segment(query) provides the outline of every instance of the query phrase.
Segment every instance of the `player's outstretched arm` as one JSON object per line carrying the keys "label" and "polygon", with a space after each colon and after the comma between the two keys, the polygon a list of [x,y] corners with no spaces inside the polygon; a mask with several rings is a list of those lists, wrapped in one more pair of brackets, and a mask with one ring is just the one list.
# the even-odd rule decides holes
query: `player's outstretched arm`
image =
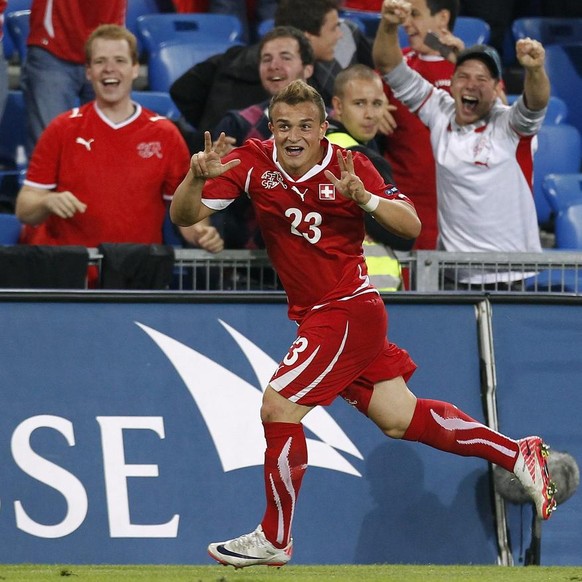
{"label": "player's outstretched arm", "polygon": [[337,157],[341,172],[340,178],[336,176],[327,169],[324,174],[334,185],[337,191],[342,195],[353,200],[365,211],[371,214],[386,229],[404,238],[414,239],[420,234],[421,224],[414,208],[404,200],[390,200],[382,198],[367,191],[362,181],[355,173],[353,159],[353,153],[349,150],[337,150]]}
{"label": "player's outstretched arm", "polygon": [[175,191],[170,208],[170,219],[176,224],[183,227],[190,226],[211,215],[215,212],[203,204],[201,200],[202,191],[206,180],[218,177],[239,164],[240,160],[235,158],[224,164],[220,161],[225,147],[226,137],[223,132],[213,145],[210,132],[206,131],[204,135],[205,141],[204,150],[193,155],[191,159],[190,168],[185,178]]}

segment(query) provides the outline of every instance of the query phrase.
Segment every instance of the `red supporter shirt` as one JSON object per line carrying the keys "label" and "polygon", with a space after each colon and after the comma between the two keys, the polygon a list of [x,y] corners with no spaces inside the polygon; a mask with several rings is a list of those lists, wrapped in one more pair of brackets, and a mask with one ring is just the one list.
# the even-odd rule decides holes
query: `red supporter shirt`
{"label": "red supporter shirt", "polygon": [[59,245],[80,245],[95,247],[104,242],[127,242],[153,244],[162,242],[162,226],[167,203],[188,170],[190,157],[187,146],[177,128],[168,120],[138,105],[133,116],[119,124],[113,125],[97,108],[95,101],[60,115],[51,122],[41,136],[32,155],[25,184],[48,190],[69,191],[87,205],[86,213],[78,213],[71,219],[62,219],[53,215],[37,227],[26,225],[21,242],[30,244]]}
{"label": "red supporter shirt", "polygon": [[345,0],[342,5],[344,9],[380,12],[384,0]]}
{"label": "red supporter shirt", "polygon": [[[288,295],[290,319],[300,320],[315,306],[339,299],[352,296],[371,289],[362,248],[364,233],[364,212],[356,203],[337,192],[323,171],[327,169],[339,178],[340,174],[336,151],[338,147],[323,139],[322,144],[325,153],[322,161],[303,176],[296,180],[290,177],[276,160],[276,146],[272,140],[262,141],[251,139],[227,156],[225,160],[239,158],[241,163],[221,176],[206,182],[203,192],[203,202],[215,211],[221,209],[243,192],[249,193],[268,253]],[[354,152],[355,171],[369,192],[388,199],[401,198],[408,201],[396,188],[385,183],[370,161],[364,155]]]}
{"label": "red supporter shirt", "polygon": [[0,0],[0,41],[3,37],[4,21],[4,13],[6,9],[7,4],[7,0]]}
{"label": "red supporter shirt", "polygon": [[[430,141],[430,130],[400,102],[393,97],[390,87],[384,83],[385,92],[391,104],[396,106],[397,110],[392,113],[397,123],[395,133],[386,139],[385,157],[392,166],[394,180],[400,190],[409,196],[413,201],[422,224],[422,231],[415,243],[415,249],[436,249],[438,233],[435,162]],[[420,56],[409,48],[402,49],[408,65],[435,86],[450,92],[450,82],[454,69],[453,63],[438,56]]]}
{"label": "red supporter shirt", "polygon": [[125,24],[127,0],[33,0],[31,9],[30,30],[27,44],[43,48],[55,56],[63,60],[79,64],[85,64],[84,48],[86,40],[93,30],[102,24]]}

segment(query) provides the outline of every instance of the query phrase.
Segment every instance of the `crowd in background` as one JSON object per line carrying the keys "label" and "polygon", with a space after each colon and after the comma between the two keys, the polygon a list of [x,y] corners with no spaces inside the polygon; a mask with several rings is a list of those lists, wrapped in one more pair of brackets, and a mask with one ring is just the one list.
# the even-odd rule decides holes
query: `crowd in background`
{"label": "crowd in background", "polygon": [[[177,125],[192,155],[202,147],[204,129],[213,130],[213,138],[217,140],[221,128],[238,132],[231,145],[241,145],[243,140],[251,136],[268,137],[268,120],[263,114],[269,98],[276,92],[260,72],[260,39],[256,28],[262,21],[273,19],[276,26],[291,25],[303,33],[315,55],[309,74],[309,83],[319,91],[331,113],[333,109],[334,81],[340,71],[357,63],[373,68],[372,39],[366,38],[358,28],[326,17],[312,30],[304,12],[311,13],[307,2],[305,11],[291,0],[249,0],[245,3],[237,0],[156,0],[160,12],[203,12],[235,14],[243,24],[245,46],[236,47],[209,60],[214,68],[211,81],[201,76],[202,67],[193,67],[172,85],[170,93],[184,117]],[[51,122],[63,112],[95,100],[95,80],[87,79],[85,41],[96,25],[102,23],[124,25],[125,0],[91,4],[88,8],[73,0],[54,5],[52,25],[57,34],[47,36],[44,16],[48,0],[33,0],[28,53],[20,72],[20,87],[23,91],[28,118],[28,141],[26,148],[29,157],[34,156],[35,146]],[[395,184],[415,200],[414,190],[418,188],[418,210],[425,228],[416,243],[418,249],[437,249],[436,204],[435,187],[431,180],[434,164],[427,136],[424,150],[416,149],[416,156],[431,165],[416,172],[431,192],[423,193],[413,178],[414,171],[400,160],[398,148],[407,142],[406,133],[420,131],[394,103],[390,88],[386,87],[386,114],[375,120],[376,139],[355,140],[361,146],[372,147],[394,171]],[[508,37],[512,20],[524,16],[561,16],[582,17],[582,4],[574,0],[504,0],[484,2],[472,0],[453,0],[450,4],[459,15],[479,17],[491,26],[490,44],[503,56],[508,46]],[[381,10],[382,0],[322,0],[325,11],[336,9],[376,11]],[[6,62],[0,52],[0,116],[3,109],[9,86]],[[206,244],[203,236],[181,239],[184,245],[201,246],[214,252],[222,249],[224,245]],[[242,85],[219,85],[219,76],[222,69],[226,78],[232,80],[232,75],[240,76],[237,82],[246,83],[244,92],[239,90]],[[445,61],[438,72],[448,79],[454,68]],[[47,176],[43,188],[53,188],[61,181]],[[0,0],[0,16],[10,9],[10,0]],[[257,108],[257,118],[249,123],[247,108]],[[219,226],[223,238],[233,240],[237,238],[224,232],[224,225]],[[244,239],[253,241],[253,248],[261,238],[252,234]],[[37,173],[41,153],[32,158]],[[408,147],[420,148],[420,140],[416,138]],[[167,200],[172,193],[168,190],[158,193]],[[441,29],[451,28],[452,22],[444,22]],[[50,149],[45,144],[42,155],[46,157]],[[26,212],[19,214],[26,223]],[[158,236],[149,242],[161,242]],[[130,240],[120,235],[118,241]],[[259,122],[264,125],[258,135]],[[238,112],[244,110],[243,121]]]}

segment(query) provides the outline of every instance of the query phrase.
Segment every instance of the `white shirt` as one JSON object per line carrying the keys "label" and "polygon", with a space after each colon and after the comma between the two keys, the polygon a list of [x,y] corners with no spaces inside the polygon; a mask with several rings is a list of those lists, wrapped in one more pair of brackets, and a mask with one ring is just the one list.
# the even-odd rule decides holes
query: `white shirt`
{"label": "white shirt", "polygon": [[[486,118],[474,124],[463,126],[456,125],[454,100],[447,92],[436,88],[410,68],[404,62],[384,77],[397,98],[418,115],[421,121],[429,127],[436,166],[440,247],[448,251],[467,252],[541,252],[538,224],[532,190],[533,155],[535,146],[535,136],[543,122],[545,110],[529,111],[521,97],[510,107],[498,101]],[[486,282],[521,279],[525,274],[504,277],[492,276],[466,277],[464,282]]]}

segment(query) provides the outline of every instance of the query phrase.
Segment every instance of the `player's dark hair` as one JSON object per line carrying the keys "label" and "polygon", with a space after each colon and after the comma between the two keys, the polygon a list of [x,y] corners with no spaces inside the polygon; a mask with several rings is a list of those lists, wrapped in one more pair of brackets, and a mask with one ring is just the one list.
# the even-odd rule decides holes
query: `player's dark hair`
{"label": "player's dark hair", "polygon": [[304,32],[319,36],[326,15],[333,10],[339,10],[340,6],[340,0],[280,0],[274,17],[274,26],[293,26]]}
{"label": "player's dark hair", "polygon": [[380,87],[381,85],[381,79],[377,72],[368,66],[361,64],[355,64],[339,72],[335,79],[333,91],[333,95],[343,99],[346,85],[351,81],[356,80],[379,82]]}
{"label": "player's dark hair", "polygon": [[450,16],[448,27],[451,32],[453,30],[456,19],[459,14],[460,10],[460,0],[426,0],[426,4],[429,10],[431,15],[433,15],[442,10],[449,10]]}
{"label": "player's dark hair", "polygon": [[299,48],[300,57],[303,65],[314,65],[315,59],[313,49],[311,44],[302,31],[292,26],[277,26],[265,34],[262,38],[259,45],[259,54],[261,54],[266,43],[278,38],[293,38],[297,40]]}
{"label": "player's dark hair", "polygon": [[272,111],[275,105],[279,103],[284,103],[293,106],[303,103],[312,103],[317,107],[320,117],[320,123],[324,122],[326,118],[326,110],[324,101],[320,94],[312,87],[302,80],[299,79],[292,82],[288,85],[272,98],[269,107],[269,119],[272,123]]}
{"label": "player's dark hair", "polygon": [[85,44],[85,56],[86,64],[91,64],[92,55],[93,41],[97,39],[114,40],[126,40],[129,46],[130,55],[133,64],[138,63],[138,53],[136,37],[126,28],[115,24],[104,24],[97,27],[89,36]]}

